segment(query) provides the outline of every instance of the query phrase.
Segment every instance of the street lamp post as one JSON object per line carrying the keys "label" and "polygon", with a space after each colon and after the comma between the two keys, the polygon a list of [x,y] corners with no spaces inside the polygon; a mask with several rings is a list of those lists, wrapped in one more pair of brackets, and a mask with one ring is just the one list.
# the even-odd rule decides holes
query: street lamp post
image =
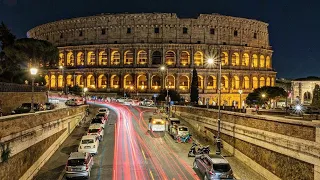
{"label": "street lamp post", "polygon": [[30,112],[34,113],[35,112],[34,109],[34,85],[35,75],[36,75],[38,71],[39,70],[35,68],[31,68],[30,71],[30,72],[32,76],[32,87],[31,102],[31,107]]}
{"label": "street lamp post", "polygon": [[170,104],[169,99],[169,89],[168,85],[169,87],[168,78],[168,67],[167,67],[164,65],[160,67],[161,72],[162,71],[166,70],[166,74],[165,85],[167,93],[166,98],[166,102],[168,109],[167,114],[168,112],[168,118],[170,115],[170,106],[169,102]]}
{"label": "street lamp post", "polygon": [[241,111],[242,113],[242,99],[241,94],[242,96],[243,90],[241,89],[237,92],[239,92],[240,98],[240,104],[239,102]]}
{"label": "street lamp post", "polygon": [[85,86],[83,89],[84,96],[85,104],[87,104],[86,93],[88,90],[87,86],[86,88]]}
{"label": "street lamp post", "polygon": [[220,136],[221,130],[221,70],[222,72],[221,63],[221,58],[217,59],[209,58],[208,60],[208,64],[210,65],[214,64],[215,60],[219,65],[219,69],[218,82],[218,131],[216,141],[217,147],[216,154],[219,155],[221,154],[221,140]]}

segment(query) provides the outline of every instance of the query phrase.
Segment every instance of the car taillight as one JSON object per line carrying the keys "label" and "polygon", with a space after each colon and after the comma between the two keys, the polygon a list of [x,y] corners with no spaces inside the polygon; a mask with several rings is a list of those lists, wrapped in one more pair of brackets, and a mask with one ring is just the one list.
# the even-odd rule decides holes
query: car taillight
{"label": "car taillight", "polygon": [[212,170],[210,171],[209,172],[210,175],[215,175],[214,171]]}

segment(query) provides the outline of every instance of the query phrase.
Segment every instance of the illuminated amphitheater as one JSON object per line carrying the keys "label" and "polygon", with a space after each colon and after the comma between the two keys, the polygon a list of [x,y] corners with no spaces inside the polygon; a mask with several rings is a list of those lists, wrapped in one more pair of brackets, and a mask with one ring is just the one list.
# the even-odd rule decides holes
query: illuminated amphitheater
{"label": "illuminated amphitheater", "polygon": [[[217,102],[217,88],[218,66],[208,67],[206,61],[213,54],[218,54],[222,64],[222,77],[221,81],[223,102],[229,105],[233,102],[240,102],[239,90],[243,91],[242,98],[254,89],[263,86],[274,86],[276,73],[272,67],[272,50],[269,43],[268,24],[260,21],[216,14],[201,14],[197,17],[191,18],[179,18],[176,14],[168,13],[143,13],[139,14],[106,14],[62,20],[38,26],[30,30],[27,34],[29,38],[34,38],[48,41],[59,47],[59,64],[54,68],[43,67],[42,73],[45,77],[50,90],[61,90],[65,83],[69,86],[77,85],[88,88],[89,92],[104,93],[116,93],[131,92],[136,93],[140,96],[152,96],[165,87],[166,76],[168,80],[167,88],[176,90],[188,100],[193,66],[197,69],[198,75],[200,96],[202,101],[208,100]],[[168,76],[158,68],[165,64],[168,68]],[[57,67],[64,66],[63,71]]]}

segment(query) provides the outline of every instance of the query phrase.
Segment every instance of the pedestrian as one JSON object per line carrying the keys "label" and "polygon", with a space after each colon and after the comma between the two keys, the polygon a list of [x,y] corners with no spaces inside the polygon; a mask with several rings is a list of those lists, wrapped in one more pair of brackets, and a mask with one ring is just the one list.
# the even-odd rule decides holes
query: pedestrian
{"label": "pedestrian", "polygon": [[149,117],[148,127],[148,131],[152,130],[151,129],[152,121],[152,117]]}

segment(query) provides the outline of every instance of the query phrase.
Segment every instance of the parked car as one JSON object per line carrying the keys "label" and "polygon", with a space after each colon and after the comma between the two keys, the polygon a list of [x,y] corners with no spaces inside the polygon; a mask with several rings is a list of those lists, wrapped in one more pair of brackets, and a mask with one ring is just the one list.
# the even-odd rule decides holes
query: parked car
{"label": "parked car", "polygon": [[104,130],[101,126],[100,124],[91,124],[89,127],[87,134],[88,135],[94,135],[99,138],[100,141],[104,140],[103,139],[104,134]]}
{"label": "parked car", "polygon": [[129,98],[125,97],[120,97],[122,98],[118,98],[116,101],[120,103],[123,103]]}
{"label": "parked car", "polygon": [[77,106],[85,104],[84,103],[83,99],[79,98],[77,99],[68,99],[65,104],[69,106]]}
{"label": "parked car", "polygon": [[179,119],[177,118],[170,117],[172,118],[167,118],[167,124],[166,122],[167,127],[166,128],[170,134],[170,128],[175,124],[180,124],[181,123]]}
{"label": "parked car", "polygon": [[153,100],[149,100],[145,99],[146,100],[140,101],[140,105],[143,106],[153,106],[154,104]]}
{"label": "parked car", "polygon": [[97,113],[96,116],[98,118],[102,118],[105,122],[108,118],[108,114],[103,112],[99,112],[101,113]]}
{"label": "parked car", "polygon": [[99,108],[98,113],[106,113],[108,116],[110,112],[108,108]]}
{"label": "parked car", "polygon": [[177,137],[183,137],[188,135],[189,133],[190,135],[189,128],[186,126],[178,124],[174,124],[174,126],[173,124],[169,130],[169,134],[175,139],[177,139]]}
{"label": "parked car", "polygon": [[101,124],[99,125],[103,128],[105,128],[106,121],[102,118],[100,118],[94,117],[96,118],[92,118],[91,123],[92,124]]}
{"label": "parked car", "polygon": [[[29,113],[31,110],[31,103],[23,103],[22,105],[11,112],[11,114],[16,114]],[[38,103],[34,103],[34,111],[39,111],[40,109],[40,105]]]}
{"label": "parked car", "polygon": [[193,164],[193,168],[199,170],[199,172],[203,175],[205,180],[218,179],[234,179],[233,174],[233,172],[229,163],[223,156],[214,154],[202,154],[196,156],[194,161]]}
{"label": "parked car", "polygon": [[92,154],[96,154],[98,153],[99,139],[94,135],[86,135],[84,136],[83,136],[81,140],[78,148],[78,152],[86,152]]}
{"label": "parked car", "polygon": [[51,110],[55,108],[55,105],[52,103],[45,103],[45,110]]}
{"label": "parked car", "polygon": [[139,101],[138,100],[128,99],[125,101],[124,100],[124,105],[138,106],[139,105]]}
{"label": "parked car", "polygon": [[165,123],[165,119],[164,121],[161,117],[155,116],[153,116],[152,119],[151,130],[154,131],[165,131],[165,126],[166,128]]}
{"label": "parked car", "polygon": [[94,163],[93,161],[93,157],[88,153],[84,152],[72,152],[69,157],[65,168],[66,172],[65,173],[65,177],[67,178],[84,177],[89,178],[92,167]]}

